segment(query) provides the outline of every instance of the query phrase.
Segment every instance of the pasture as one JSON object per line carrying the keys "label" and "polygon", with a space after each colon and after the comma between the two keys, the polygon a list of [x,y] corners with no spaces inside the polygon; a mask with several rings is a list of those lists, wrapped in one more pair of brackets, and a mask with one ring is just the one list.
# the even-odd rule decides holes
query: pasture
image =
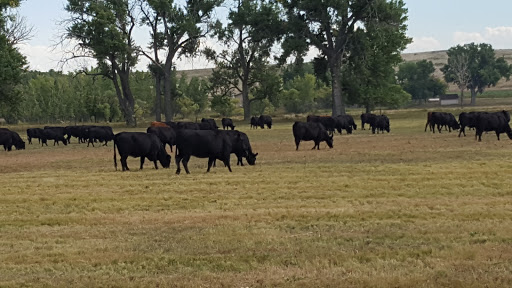
{"label": "pasture", "polygon": [[[140,172],[138,159],[129,158],[130,172],[114,171],[112,142],[106,147],[87,147],[73,139],[69,146],[41,147],[36,144],[28,145],[26,150],[0,153],[0,287],[11,287],[301,287],[512,287],[512,142],[504,134],[498,142],[494,133],[484,134],[480,143],[474,140],[474,130],[459,139],[456,132],[425,133],[426,110],[385,111],[391,122],[391,134],[372,135],[370,131],[357,129],[352,135],[335,135],[333,150],[322,142],[320,151],[312,151],[313,142],[302,142],[297,152],[290,127],[295,119],[279,119],[271,130],[250,130],[248,124],[236,123],[238,128],[248,134],[254,151],[259,153],[255,166],[236,167],[236,158],[232,155],[232,174],[221,164],[206,175],[207,160],[193,157],[189,164],[191,174],[175,175],[174,153],[171,168],[155,170],[149,161]],[[131,129],[114,128],[115,133]]]}

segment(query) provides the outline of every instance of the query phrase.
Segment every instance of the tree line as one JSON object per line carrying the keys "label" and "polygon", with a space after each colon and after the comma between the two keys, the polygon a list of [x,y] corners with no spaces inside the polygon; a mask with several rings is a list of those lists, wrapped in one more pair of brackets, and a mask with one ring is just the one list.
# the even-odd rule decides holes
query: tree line
{"label": "tree line", "polygon": [[[470,89],[473,103],[476,95],[502,78],[510,77],[511,67],[503,58],[496,59],[492,47],[487,44],[469,44],[452,48],[448,51],[449,61],[443,68],[444,79],[435,79],[433,62],[402,63],[401,53],[412,40],[406,36],[407,8],[402,0],[344,0],[332,1],[296,0],[190,0],[184,1],[162,0],[68,0],[65,8],[69,16],[63,38],[78,44],[66,60],[84,57],[96,59],[96,67],[83,69],[68,74],[52,71],[44,73],[25,70],[26,61],[9,39],[8,22],[15,18],[7,13],[8,9],[20,6],[20,1],[0,0],[1,20],[0,51],[17,56],[0,59],[0,114],[8,119],[42,122],[61,121],[123,121],[130,126],[136,125],[138,119],[152,114],[156,120],[172,120],[175,116],[196,117],[210,109],[223,116],[242,114],[246,120],[252,115],[279,109],[292,113],[304,113],[329,108],[333,115],[344,114],[348,105],[364,106],[368,112],[376,107],[398,107],[412,99],[420,101],[447,91],[446,82],[454,82],[462,91]],[[175,70],[178,57],[194,57],[200,53],[216,66],[208,79],[188,78]],[[147,27],[150,34],[150,43],[136,43],[132,33],[139,27]],[[135,71],[135,66],[142,57],[149,59],[148,72]],[[319,51],[311,63],[305,63],[305,57],[312,46]],[[221,7],[228,7],[227,17],[221,21],[215,17]],[[207,39],[214,40],[215,47],[206,47]],[[241,97],[241,107],[237,106],[234,96]]]}

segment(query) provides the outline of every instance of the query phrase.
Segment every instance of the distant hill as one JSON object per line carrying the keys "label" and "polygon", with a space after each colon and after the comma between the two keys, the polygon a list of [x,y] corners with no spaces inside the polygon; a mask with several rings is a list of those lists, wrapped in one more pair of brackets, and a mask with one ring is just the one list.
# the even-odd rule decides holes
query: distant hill
{"label": "distant hill", "polygon": [[[448,56],[447,58],[446,50],[439,51],[434,51],[414,53],[405,53],[401,55],[405,61],[416,61],[425,60],[432,61],[436,69],[434,75],[442,80],[443,75],[440,70],[447,62]],[[208,68],[204,69],[184,70],[177,71],[179,74],[184,73],[189,77],[195,77],[206,78],[211,74],[212,68]],[[512,49],[497,49],[495,50],[497,58],[504,56],[508,63],[512,65]],[[506,81],[502,80],[494,87],[489,88],[489,90],[512,90],[512,81]],[[449,90],[457,90],[456,85],[451,85]]]}

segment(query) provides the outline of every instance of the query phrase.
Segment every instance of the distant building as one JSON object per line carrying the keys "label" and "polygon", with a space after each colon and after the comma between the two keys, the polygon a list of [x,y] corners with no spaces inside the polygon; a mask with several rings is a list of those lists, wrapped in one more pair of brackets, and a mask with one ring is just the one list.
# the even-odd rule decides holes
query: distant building
{"label": "distant building", "polygon": [[460,104],[459,99],[459,95],[457,94],[446,94],[444,95],[439,95],[439,99],[440,105],[456,105]]}

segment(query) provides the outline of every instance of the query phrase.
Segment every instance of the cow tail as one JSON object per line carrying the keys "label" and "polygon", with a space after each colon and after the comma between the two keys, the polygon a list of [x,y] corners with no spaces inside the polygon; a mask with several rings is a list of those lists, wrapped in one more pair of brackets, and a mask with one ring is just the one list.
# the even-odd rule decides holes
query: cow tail
{"label": "cow tail", "polygon": [[114,141],[113,147],[114,145],[114,155],[113,157],[114,161],[114,165],[117,172],[117,166],[116,151],[116,138],[114,135],[114,139],[113,143]]}

